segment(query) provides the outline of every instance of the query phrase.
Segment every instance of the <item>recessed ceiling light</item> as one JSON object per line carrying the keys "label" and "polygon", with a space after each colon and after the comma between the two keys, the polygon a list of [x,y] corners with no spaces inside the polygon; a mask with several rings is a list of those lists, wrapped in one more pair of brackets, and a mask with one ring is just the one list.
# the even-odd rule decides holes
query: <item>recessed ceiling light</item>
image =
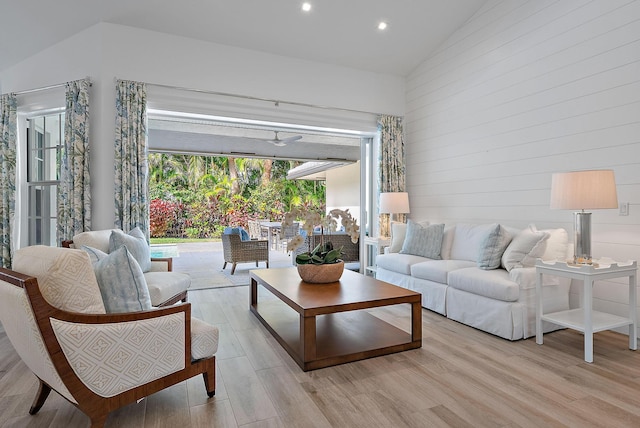
{"label": "recessed ceiling light", "polygon": [[311,9],[311,4],[308,2],[304,2],[302,5],[302,10],[306,12],[309,12]]}
{"label": "recessed ceiling light", "polygon": [[381,21],[378,25],[377,29],[378,28],[380,30],[385,30],[387,27],[387,23],[383,21]]}

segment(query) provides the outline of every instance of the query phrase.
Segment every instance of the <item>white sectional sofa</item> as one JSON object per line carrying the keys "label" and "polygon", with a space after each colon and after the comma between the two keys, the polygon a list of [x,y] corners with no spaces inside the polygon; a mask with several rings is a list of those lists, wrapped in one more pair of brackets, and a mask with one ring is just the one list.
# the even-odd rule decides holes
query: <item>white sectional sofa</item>
{"label": "white sectional sofa", "polygon": [[[396,223],[392,225],[392,242],[386,253],[376,257],[377,278],[421,293],[423,307],[441,314],[449,318],[509,340],[516,340],[535,336],[535,306],[536,278],[534,265],[536,258],[565,260],[569,255],[568,234],[564,229],[543,230],[539,231],[532,225],[523,230],[497,224],[474,225],[470,224],[458,224],[447,227],[443,225],[430,225],[426,222],[416,223],[409,220],[407,225]],[[544,276],[544,307],[546,312],[553,312],[569,308],[569,296],[570,280],[554,277]],[[559,328],[555,325],[544,323],[545,333]]]}

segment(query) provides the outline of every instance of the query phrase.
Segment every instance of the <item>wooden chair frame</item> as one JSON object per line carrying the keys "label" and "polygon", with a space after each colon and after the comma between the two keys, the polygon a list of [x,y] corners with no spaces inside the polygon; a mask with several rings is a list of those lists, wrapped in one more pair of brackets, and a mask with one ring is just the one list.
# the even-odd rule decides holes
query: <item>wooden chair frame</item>
{"label": "wooden chair frame", "polygon": [[[215,356],[194,361],[191,358],[191,305],[187,303],[149,311],[113,314],[86,314],[63,311],[52,306],[46,301],[40,291],[37,279],[5,268],[0,268],[0,280],[24,289],[26,293],[47,351],[50,356],[54,366],[64,384],[77,402],[73,404],[90,418],[92,428],[103,427],[110,412],[175,384],[186,380],[199,374],[203,375],[207,395],[212,398],[215,393]],[[161,378],[123,392],[112,397],[101,397],[85,386],[75,373],[67,360],[57,339],[50,321],[51,318],[72,323],[95,324],[123,323],[160,317],[181,312],[185,315],[185,368]],[[52,388],[39,378],[40,386],[29,412],[32,415],[36,414],[44,404]]]}

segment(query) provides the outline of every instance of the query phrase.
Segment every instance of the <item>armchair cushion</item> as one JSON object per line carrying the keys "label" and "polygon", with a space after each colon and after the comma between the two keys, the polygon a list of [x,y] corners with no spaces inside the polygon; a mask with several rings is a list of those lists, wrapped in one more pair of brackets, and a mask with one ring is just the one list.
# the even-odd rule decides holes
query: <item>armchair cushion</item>
{"label": "armchair cushion", "polygon": [[66,249],[39,245],[27,247],[17,250],[13,262],[13,269],[22,273],[38,278],[39,287],[45,299],[53,306],[66,311],[97,314],[105,314],[105,308],[90,259],[86,252],[78,249]]}
{"label": "armchair cushion", "polygon": [[178,272],[156,271],[149,271],[144,274],[152,306],[156,306],[163,302],[165,302],[189,288],[191,281],[191,277],[187,274]]}
{"label": "armchair cushion", "polygon": [[140,311],[151,309],[151,301],[146,281],[143,272],[126,245],[124,245],[108,254],[91,247],[83,247],[92,260],[95,274],[107,313],[116,313]]}
{"label": "armchair cushion", "polygon": [[150,248],[145,236],[141,230],[137,226],[127,234],[120,230],[115,229],[112,232],[109,239],[109,254],[123,245],[125,245],[134,258],[135,258],[143,272],[148,272],[151,268],[151,263]]}

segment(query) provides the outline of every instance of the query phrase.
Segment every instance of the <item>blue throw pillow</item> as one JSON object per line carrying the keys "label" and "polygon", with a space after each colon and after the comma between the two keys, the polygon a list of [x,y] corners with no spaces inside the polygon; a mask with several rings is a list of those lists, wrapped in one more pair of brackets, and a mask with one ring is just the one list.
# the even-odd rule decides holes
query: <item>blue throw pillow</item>
{"label": "blue throw pillow", "polygon": [[247,241],[251,239],[249,233],[241,227],[225,227],[223,234],[239,234],[241,238],[242,241]]}
{"label": "blue throw pillow", "polygon": [[444,229],[444,224],[438,224],[423,226],[408,219],[405,239],[400,253],[416,255],[436,260],[442,260],[441,251]]}
{"label": "blue throw pillow", "polygon": [[108,254],[94,248],[84,246],[81,248],[88,253],[93,264],[94,270],[105,308],[107,313],[118,313],[148,310],[152,308],[150,297],[146,281],[142,271],[136,260],[124,245]]}

